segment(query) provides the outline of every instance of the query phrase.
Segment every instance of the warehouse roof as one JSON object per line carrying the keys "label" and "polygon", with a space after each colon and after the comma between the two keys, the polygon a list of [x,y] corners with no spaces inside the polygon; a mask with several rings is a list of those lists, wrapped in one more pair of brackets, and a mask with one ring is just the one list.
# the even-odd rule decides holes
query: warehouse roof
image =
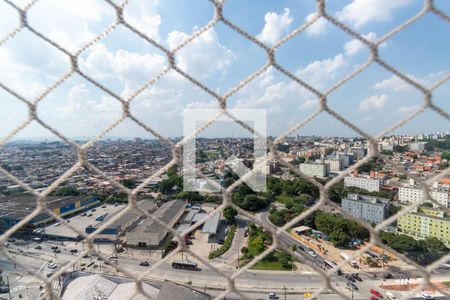
{"label": "warehouse roof", "polygon": [[[93,275],[81,276],[68,283],[64,290],[62,297],[63,300],[82,299],[89,300],[100,299],[115,300],[127,298],[135,292],[135,282],[124,282],[119,279],[109,278],[96,274]],[[142,285],[144,291],[151,296],[155,298],[158,293],[158,289],[144,282]],[[130,298],[134,300],[148,299],[140,294]]]}
{"label": "warehouse roof", "polygon": [[203,227],[202,230],[203,233],[214,234],[218,233],[217,232],[218,227],[221,213],[220,212],[216,212],[218,213],[213,214],[206,222]]}
{"label": "warehouse roof", "polygon": [[[128,211],[118,219],[111,223],[108,227],[111,228],[116,228],[123,227],[124,224],[126,224],[142,215],[142,213],[136,209],[133,209]],[[150,200],[144,200],[137,202],[137,204],[138,208],[144,211],[150,212],[154,210],[156,208],[156,204],[154,201]],[[95,225],[96,229],[103,225],[103,223],[107,222],[112,216],[111,217],[98,224]]]}
{"label": "warehouse roof", "polygon": [[[16,195],[12,196],[8,196],[0,197],[0,217],[6,217],[19,219],[25,217],[36,208],[36,197],[32,195]],[[47,205],[48,209],[52,210],[56,208],[63,207],[70,204],[74,203],[80,200],[85,200],[89,198],[85,196],[47,196]]]}
{"label": "warehouse roof", "polygon": [[[164,223],[169,224],[177,215],[180,211],[185,209],[186,202],[182,200],[173,200],[165,203],[154,212],[153,215]],[[158,236],[162,236],[167,233],[167,229],[159,223],[150,218],[146,218],[145,220],[140,223],[137,227],[132,230],[134,233],[141,232],[154,232],[158,233]]]}
{"label": "warehouse roof", "polygon": [[187,287],[182,285],[177,284],[166,280],[163,284],[156,300],[171,300],[175,299],[192,300],[209,300],[210,296],[209,295]]}

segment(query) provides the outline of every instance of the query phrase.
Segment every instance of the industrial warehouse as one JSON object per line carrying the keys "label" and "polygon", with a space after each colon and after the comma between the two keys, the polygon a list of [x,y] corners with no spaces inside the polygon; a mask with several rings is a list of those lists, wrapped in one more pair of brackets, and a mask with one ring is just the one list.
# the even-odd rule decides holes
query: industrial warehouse
{"label": "industrial warehouse", "polygon": [[[151,218],[146,218],[134,228],[130,231],[126,233],[126,245],[143,248],[151,248],[159,246],[164,239],[168,234],[168,230],[162,225]],[[180,200],[174,200],[164,203],[154,214],[154,216],[172,228],[180,218],[186,209],[186,201]]]}
{"label": "industrial warehouse", "polygon": [[[0,197],[0,228],[5,229],[10,228],[21,221],[36,209],[36,197],[32,195],[16,195],[12,196],[8,196]],[[56,214],[62,217],[66,217],[95,206],[99,204],[97,197],[65,196],[47,196],[47,208]],[[41,226],[55,220],[50,214],[43,212],[34,217],[28,224],[29,224],[31,228]]]}
{"label": "industrial warehouse", "polygon": [[[200,206],[191,206],[184,200],[172,200],[162,203],[152,199],[144,199],[137,202],[137,208],[124,211],[128,205],[118,203],[112,204],[102,203],[95,197],[63,197],[49,196],[47,200],[47,207],[55,213],[64,218],[75,230],[55,221],[51,215],[44,212],[39,214],[30,221],[27,228],[28,232],[32,232],[35,236],[45,240],[72,241],[79,241],[83,239],[83,234],[88,235],[96,232],[94,242],[109,243],[118,243],[127,247],[153,249],[159,247],[166,238],[172,238],[167,228],[141,212],[146,211],[180,233],[203,218],[207,215]],[[0,225],[3,230],[11,227],[19,222],[36,208],[36,198],[31,195],[14,195],[0,198]],[[201,233],[214,237],[218,230],[221,215],[218,211],[202,225]],[[118,219],[112,219],[119,215]]]}

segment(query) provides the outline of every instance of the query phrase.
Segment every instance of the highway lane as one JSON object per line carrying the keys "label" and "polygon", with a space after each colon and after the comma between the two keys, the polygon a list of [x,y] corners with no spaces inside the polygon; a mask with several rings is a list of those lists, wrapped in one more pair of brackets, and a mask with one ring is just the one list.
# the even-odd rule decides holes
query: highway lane
{"label": "highway lane", "polygon": [[[319,289],[323,284],[323,278],[316,274],[301,274],[294,272],[276,272],[258,271],[247,271],[236,279],[236,285],[246,291],[257,294],[265,293],[272,290],[280,292],[286,288],[288,293],[297,293],[310,292]],[[196,271],[176,270],[172,268],[170,263],[164,263],[159,267],[146,277],[152,281],[168,279],[183,283],[191,282],[194,286],[207,289],[212,292],[218,288],[225,288],[227,283],[226,278],[219,275],[213,270],[203,267],[201,271]],[[42,266],[43,261],[47,262],[51,260],[55,261],[59,266],[75,258],[67,249],[58,254],[51,253],[50,245],[42,244],[42,250],[29,250],[39,252],[39,255],[29,256],[18,254],[18,258],[23,262],[37,270]],[[86,271],[116,275],[122,275],[115,271],[113,267],[105,265],[95,257],[91,256],[87,258],[82,258],[75,268],[79,270],[83,263],[85,267],[93,263]],[[120,255],[118,261],[120,266],[130,272],[136,275],[142,275],[149,267],[139,266],[139,260],[135,258]],[[366,290],[377,285],[377,282],[367,277],[362,285],[368,286],[360,293],[356,292],[355,296],[361,297],[361,299],[367,298]],[[333,279],[337,288],[350,295],[350,291],[345,288],[345,282],[342,278],[337,277],[338,280]],[[223,272],[228,276],[232,275],[231,271],[224,270]],[[155,263],[155,259],[149,263]],[[93,265],[97,265],[96,269]]]}

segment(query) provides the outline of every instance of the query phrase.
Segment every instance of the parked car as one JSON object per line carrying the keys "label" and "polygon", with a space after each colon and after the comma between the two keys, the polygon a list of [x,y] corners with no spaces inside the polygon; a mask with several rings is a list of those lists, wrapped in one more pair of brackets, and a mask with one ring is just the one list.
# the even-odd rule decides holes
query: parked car
{"label": "parked car", "polygon": [[76,253],[79,251],[76,249],[70,249],[70,252],[72,253]]}
{"label": "parked car", "polygon": [[56,269],[57,267],[58,266],[54,263],[50,262],[47,266],[48,266],[48,268],[52,269]]}
{"label": "parked car", "polygon": [[373,295],[374,295],[379,298],[383,298],[383,295],[381,293],[374,289],[370,289],[370,293]]}
{"label": "parked car", "polygon": [[338,268],[336,271],[336,274],[339,275],[343,275],[343,274],[342,270]]}
{"label": "parked car", "polygon": [[270,300],[271,299],[279,299],[279,297],[276,293],[272,292],[271,292],[268,294]]}
{"label": "parked car", "polygon": [[385,273],[381,276],[385,279],[392,279],[393,277],[393,275],[389,273]]}
{"label": "parked car", "polygon": [[51,277],[53,274],[53,272],[49,272],[51,273],[47,273],[46,276],[47,277]]}
{"label": "parked car", "polygon": [[53,253],[61,253],[61,250],[59,249],[55,249],[54,248]]}
{"label": "parked car", "polygon": [[313,250],[309,250],[308,253],[309,255],[315,258],[317,255]]}
{"label": "parked car", "polygon": [[389,299],[393,300],[397,300],[397,298],[390,292],[386,292],[386,297]]}
{"label": "parked car", "polygon": [[54,250],[58,249],[60,247],[56,246],[52,246],[51,249]]}
{"label": "parked car", "polygon": [[1,286],[0,287],[0,294],[5,294],[10,292],[8,291],[10,291],[8,286],[4,285],[3,285]]}
{"label": "parked car", "polygon": [[351,275],[347,274],[346,273],[345,277],[348,281],[352,282],[356,282],[356,281]]}
{"label": "parked car", "polygon": [[296,249],[297,249],[297,253],[299,251],[305,251],[305,250],[302,246],[298,245]]}
{"label": "parked car", "polygon": [[42,246],[38,245],[35,247],[34,248],[34,249],[39,250],[43,249],[42,248]]}
{"label": "parked car", "polygon": [[358,281],[361,282],[363,281],[361,277],[356,273],[353,273],[351,276]]}
{"label": "parked car", "polygon": [[351,282],[347,282],[346,285],[348,289],[353,290],[357,290],[359,289],[355,284]]}
{"label": "parked car", "polygon": [[149,262],[147,261],[143,261],[142,263],[141,261],[139,265],[141,266],[144,266],[148,267],[149,266]]}

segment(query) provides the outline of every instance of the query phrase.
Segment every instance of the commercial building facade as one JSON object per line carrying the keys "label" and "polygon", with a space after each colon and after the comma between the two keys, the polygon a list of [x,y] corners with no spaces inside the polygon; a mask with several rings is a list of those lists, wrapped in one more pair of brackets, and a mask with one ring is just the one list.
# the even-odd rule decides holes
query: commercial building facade
{"label": "commercial building facade", "polygon": [[344,185],[347,187],[357,187],[372,192],[379,192],[383,185],[383,178],[372,178],[368,176],[360,175],[349,175],[351,176],[346,176],[344,179]]}
{"label": "commercial building facade", "polygon": [[341,205],[344,210],[348,212],[355,217],[365,222],[377,224],[382,222],[388,215],[389,203],[389,199],[363,195],[355,194],[349,194],[346,198],[342,199]]}
{"label": "commercial building facade", "polygon": [[415,212],[406,214],[400,217],[397,222],[397,231],[417,238],[422,238],[435,237],[442,241],[448,245],[450,244],[450,218],[442,211],[436,209],[422,207]]}

